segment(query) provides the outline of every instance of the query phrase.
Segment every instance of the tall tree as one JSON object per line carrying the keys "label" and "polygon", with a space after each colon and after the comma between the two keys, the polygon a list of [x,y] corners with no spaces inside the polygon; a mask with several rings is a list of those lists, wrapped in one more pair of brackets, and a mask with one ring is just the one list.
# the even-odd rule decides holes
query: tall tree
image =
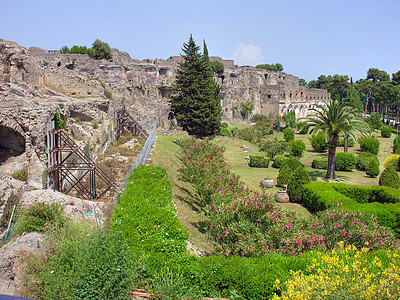
{"label": "tall tree", "polygon": [[328,145],[328,166],[325,178],[328,179],[335,179],[335,158],[336,150],[339,140],[339,136],[342,134],[348,135],[355,139],[355,132],[358,131],[363,134],[367,133],[369,128],[363,119],[361,114],[356,111],[344,101],[331,99],[329,103],[324,100],[324,104],[317,105],[311,109],[311,114],[305,118],[303,118],[310,127],[312,133],[321,130],[325,133]]}
{"label": "tall tree", "polygon": [[184,62],[180,64],[173,89],[175,94],[170,97],[171,110],[180,126],[191,135],[201,138],[215,135],[220,129],[221,114],[222,114],[220,98],[218,96],[220,88],[213,78],[210,66],[210,64],[205,61],[204,56],[199,53],[200,47],[196,44],[191,34],[189,41],[183,44],[182,55]]}
{"label": "tall tree", "polygon": [[393,84],[397,85],[400,84],[400,70],[395,73],[392,73],[392,80]]}
{"label": "tall tree", "polygon": [[370,68],[367,72],[367,79],[369,79],[373,81],[375,84],[375,82],[386,81],[390,80],[390,76],[389,75],[386,71],[380,70],[376,68]]}

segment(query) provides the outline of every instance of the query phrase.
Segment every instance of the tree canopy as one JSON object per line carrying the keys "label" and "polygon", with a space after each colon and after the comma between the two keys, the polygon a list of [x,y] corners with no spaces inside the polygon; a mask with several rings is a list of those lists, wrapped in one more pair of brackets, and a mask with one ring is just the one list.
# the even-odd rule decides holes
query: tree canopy
{"label": "tree canopy", "polygon": [[284,69],[283,65],[280,63],[277,63],[273,64],[260,64],[255,67],[257,68],[269,70],[279,71],[283,71]]}
{"label": "tree canopy", "polygon": [[180,126],[191,135],[201,138],[214,135],[219,132],[221,124],[221,115],[222,113],[220,100],[218,96],[220,88],[213,78],[213,74],[208,57],[208,51],[205,43],[205,50],[202,56],[199,52],[200,48],[196,44],[191,34],[189,41],[183,44],[182,55],[184,62],[180,64],[173,89],[174,93],[170,98],[171,110]]}

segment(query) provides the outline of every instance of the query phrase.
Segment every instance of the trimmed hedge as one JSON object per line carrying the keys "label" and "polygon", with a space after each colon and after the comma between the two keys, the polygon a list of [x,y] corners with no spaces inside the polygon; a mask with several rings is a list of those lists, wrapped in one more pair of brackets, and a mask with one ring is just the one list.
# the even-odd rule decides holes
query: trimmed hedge
{"label": "trimmed hedge", "polygon": [[296,157],[301,157],[303,153],[306,148],[306,147],[303,141],[299,140],[295,140],[291,141],[289,145],[290,145],[292,154]]}
{"label": "trimmed hedge", "polygon": [[310,140],[311,145],[315,151],[320,152],[324,152],[328,149],[328,145],[325,139],[325,134],[321,131],[316,134],[317,135],[311,135],[313,136],[309,137],[309,142]]}
{"label": "trimmed hedge", "polygon": [[380,129],[381,133],[381,137],[388,138],[390,138],[392,135],[392,127],[388,126],[382,126]]}
{"label": "trimmed hedge", "polygon": [[346,210],[373,213],[377,218],[380,224],[388,227],[392,229],[399,238],[400,234],[400,190],[384,186],[364,186],[348,185],[341,183],[309,182],[303,186],[303,193],[301,202],[304,206],[312,211],[316,212],[324,210],[330,207],[341,203]]}
{"label": "trimmed hedge", "polygon": [[269,164],[270,159],[264,155],[260,154],[252,154],[254,155],[250,155],[250,159],[249,166],[251,167],[262,168],[266,168],[270,165]]}
{"label": "trimmed hedge", "polygon": [[335,170],[340,171],[350,171],[354,169],[355,168],[356,160],[355,156],[351,153],[336,153],[335,160]]}
{"label": "trimmed hedge", "polygon": [[287,185],[292,175],[292,171],[288,165],[285,165],[281,170],[280,168],[279,173],[277,179],[277,186],[281,186],[282,187],[285,185]]}
{"label": "trimmed hedge", "polygon": [[400,178],[395,168],[392,164],[389,164],[384,170],[381,174],[379,178],[379,185],[382,186],[386,186],[391,187],[397,189],[400,187]]}
{"label": "trimmed hedge", "polygon": [[328,166],[328,159],[326,158],[314,158],[312,162],[312,166],[310,167],[317,169],[324,169],[326,170]]}
{"label": "trimmed hedge", "polygon": [[280,168],[282,163],[282,162],[286,160],[286,157],[283,155],[275,155],[272,160],[273,162],[272,167],[276,168]]}
{"label": "trimmed hedge", "polygon": [[284,160],[283,160],[281,164],[280,165],[280,170],[283,169],[284,166],[288,165],[288,166],[291,170],[293,172],[299,167],[304,167],[304,165],[296,158],[288,158]]}
{"label": "trimmed hedge", "polygon": [[367,167],[371,160],[375,160],[379,166],[380,163],[378,158],[374,154],[367,152],[361,152],[357,157],[356,168],[361,171],[365,171],[366,167]]}
{"label": "trimmed hedge", "polygon": [[366,174],[372,178],[374,178],[379,175],[380,171],[378,163],[374,160],[371,160],[369,164],[367,165],[366,170]]}
{"label": "trimmed hedge", "polygon": [[217,135],[222,136],[231,137],[231,132],[226,128],[221,128],[219,134]]}
{"label": "trimmed hedge", "polygon": [[366,152],[372,153],[376,155],[379,153],[379,149],[380,143],[378,139],[376,137],[372,136],[373,137],[362,137],[358,139],[358,144],[359,142],[361,151]]}

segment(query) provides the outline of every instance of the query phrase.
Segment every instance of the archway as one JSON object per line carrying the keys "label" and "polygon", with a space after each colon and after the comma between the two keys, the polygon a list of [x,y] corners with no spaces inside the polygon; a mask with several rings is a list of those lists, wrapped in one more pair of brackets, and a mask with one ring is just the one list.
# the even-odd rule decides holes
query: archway
{"label": "archway", "polygon": [[26,149],[25,148],[25,138],[18,132],[8,127],[0,125],[0,164],[4,162],[9,158],[14,156],[18,156],[24,153]]}

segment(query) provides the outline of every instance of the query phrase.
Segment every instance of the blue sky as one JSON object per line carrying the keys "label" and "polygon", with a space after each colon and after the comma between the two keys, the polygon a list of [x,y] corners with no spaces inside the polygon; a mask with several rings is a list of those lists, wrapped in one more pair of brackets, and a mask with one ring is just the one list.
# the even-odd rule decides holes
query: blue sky
{"label": "blue sky", "polygon": [[63,46],[81,45],[90,46],[96,38],[109,43],[110,46],[128,52],[134,59],[157,58],[166,59],[171,56],[180,54],[182,46],[191,33],[199,46],[206,40],[210,56],[218,56],[229,59],[234,59],[237,65],[254,65],[262,63],[282,63],[287,73],[298,76],[309,81],[322,74],[327,75],[340,74],[352,76],[354,80],[366,77],[367,71],[371,66],[386,71],[391,74],[400,70],[400,0],[277,0],[273,1],[250,0],[232,1],[218,0],[138,0],[134,1],[122,0],[105,1],[99,0],[0,0],[0,38],[14,41],[24,47],[36,46],[45,49],[59,49]]}

